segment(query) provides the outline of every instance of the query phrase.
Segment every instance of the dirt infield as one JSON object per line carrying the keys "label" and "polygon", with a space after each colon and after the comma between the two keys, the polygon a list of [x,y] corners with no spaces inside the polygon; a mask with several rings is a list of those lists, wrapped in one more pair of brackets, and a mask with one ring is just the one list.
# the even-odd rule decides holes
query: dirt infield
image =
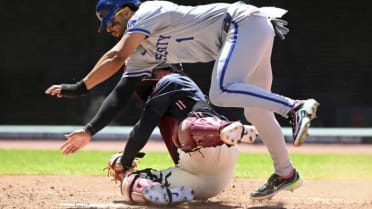
{"label": "dirt infield", "polygon": [[[121,200],[119,186],[113,182],[108,177],[102,176],[40,176],[36,175],[18,176],[2,176],[0,178],[0,209],[27,209],[31,208],[46,209],[56,208],[69,209],[128,208],[158,208],[151,206],[131,206]],[[229,187],[224,192],[217,196],[204,201],[195,201],[185,204],[178,205],[177,208],[190,208],[203,209],[207,208],[228,209],[246,208],[253,209],[339,209],[372,209],[372,181],[322,180],[305,180],[304,185],[294,192],[284,191],[276,195],[273,199],[264,201],[253,201],[248,198],[249,192],[263,183],[267,179],[248,179],[238,178],[233,180]],[[290,152],[318,152],[367,153],[372,154],[370,145],[346,145],[341,146],[327,145],[307,145],[297,149],[290,148]],[[16,142],[0,140],[0,149],[19,148],[42,148],[55,149],[59,147],[61,141],[33,141],[30,146],[27,141]],[[99,149],[118,150],[124,145],[119,142],[93,142],[85,149]],[[241,151],[266,152],[265,148],[261,145],[242,146]],[[151,143],[144,149],[149,150],[165,150],[161,143]]]}
{"label": "dirt infield", "polygon": [[[146,208],[143,206],[130,206],[121,200],[119,187],[107,177],[99,176],[92,177],[82,176],[0,176],[1,191],[0,200],[1,201],[0,208],[5,209],[16,209],[31,208],[35,209],[68,208],[90,209],[103,208]],[[249,192],[261,184],[265,180],[239,179],[234,179],[230,186],[221,194],[206,201],[196,201],[186,204],[179,205],[177,208],[192,208],[203,209],[207,208],[226,209],[246,208],[253,209],[323,209],[372,209],[372,182],[325,181],[305,180],[304,186],[293,192],[285,191],[281,192],[271,200],[260,202],[251,201],[248,197]]]}

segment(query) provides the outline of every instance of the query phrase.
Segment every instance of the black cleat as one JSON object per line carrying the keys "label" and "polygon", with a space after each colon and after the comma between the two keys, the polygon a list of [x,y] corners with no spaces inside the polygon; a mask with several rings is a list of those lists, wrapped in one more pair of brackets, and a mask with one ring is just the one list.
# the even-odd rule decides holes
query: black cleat
{"label": "black cleat", "polygon": [[299,174],[296,170],[293,170],[293,172],[292,176],[288,178],[284,178],[279,176],[275,174],[272,174],[266,183],[250,194],[250,198],[254,200],[257,200],[270,199],[278,192],[282,190],[288,190],[292,191],[302,186],[303,181]]}
{"label": "black cleat", "polygon": [[312,99],[307,99],[309,100],[305,100],[299,101],[299,104],[295,106],[293,110],[289,113],[288,118],[289,122],[292,127],[293,141],[294,146],[301,146],[309,135],[308,130],[310,126],[310,122],[316,117],[316,114],[319,104],[316,100]]}

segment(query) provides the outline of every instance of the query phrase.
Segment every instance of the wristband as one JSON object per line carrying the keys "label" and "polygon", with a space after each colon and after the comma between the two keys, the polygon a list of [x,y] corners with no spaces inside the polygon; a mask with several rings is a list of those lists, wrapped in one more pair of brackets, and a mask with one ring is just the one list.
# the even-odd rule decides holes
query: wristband
{"label": "wristband", "polygon": [[87,124],[84,129],[84,131],[88,133],[89,135],[90,133],[90,137],[91,136],[95,135],[97,131],[91,124]]}
{"label": "wristband", "polygon": [[87,89],[85,84],[83,80],[80,81],[74,84],[62,84],[61,87],[61,93],[63,96],[64,97],[73,98],[78,97],[84,95],[89,92]]}

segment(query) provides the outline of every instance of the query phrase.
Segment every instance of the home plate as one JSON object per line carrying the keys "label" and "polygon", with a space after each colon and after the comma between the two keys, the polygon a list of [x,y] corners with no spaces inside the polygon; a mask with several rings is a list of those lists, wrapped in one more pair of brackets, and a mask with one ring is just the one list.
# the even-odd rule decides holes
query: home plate
{"label": "home plate", "polygon": [[107,208],[113,209],[132,208],[136,208],[136,206],[130,205],[123,203],[61,203],[59,205],[65,208],[72,209],[109,209]]}

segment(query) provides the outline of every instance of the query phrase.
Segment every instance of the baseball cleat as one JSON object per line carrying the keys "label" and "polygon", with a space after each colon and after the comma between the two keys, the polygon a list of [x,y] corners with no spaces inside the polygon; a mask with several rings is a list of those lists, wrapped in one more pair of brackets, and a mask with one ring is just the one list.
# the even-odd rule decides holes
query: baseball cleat
{"label": "baseball cleat", "polygon": [[293,109],[289,114],[288,117],[289,122],[292,127],[293,141],[294,146],[301,146],[309,135],[308,130],[310,126],[310,122],[316,117],[317,110],[320,104],[314,99],[309,99],[307,100],[299,101],[299,102]]}
{"label": "baseball cleat", "polygon": [[163,185],[159,184],[154,184],[156,185],[152,185],[145,188],[142,193],[145,199],[154,204],[159,205],[174,205],[193,200],[194,196],[193,191],[191,188],[184,186],[173,188],[168,188]]}
{"label": "baseball cleat", "polygon": [[256,128],[253,126],[248,125],[244,125],[240,122],[234,122],[223,128],[220,132],[220,136],[221,140],[230,145],[234,145],[241,142],[245,142],[252,143],[254,142],[256,138],[257,132]]}
{"label": "baseball cleat", "polygon": [[279,176],[275,174],[272,174],[266,183],[250,194],[250,198],[254,200],[259,200],[270,199],[277,193],[282,190],[288,190],[292,192],[303,184],[303,181],[298,172],[294,169],[292,175],[288,178],[284,178]]}
{"label": "baseball cleat", "polygon": [[254,143],[256,139],[256,137],[258,134],[258,132],[255,126],[249,125],[244,125],[244,133],[242,139],[241,137],[241,142],[243,142]]}

